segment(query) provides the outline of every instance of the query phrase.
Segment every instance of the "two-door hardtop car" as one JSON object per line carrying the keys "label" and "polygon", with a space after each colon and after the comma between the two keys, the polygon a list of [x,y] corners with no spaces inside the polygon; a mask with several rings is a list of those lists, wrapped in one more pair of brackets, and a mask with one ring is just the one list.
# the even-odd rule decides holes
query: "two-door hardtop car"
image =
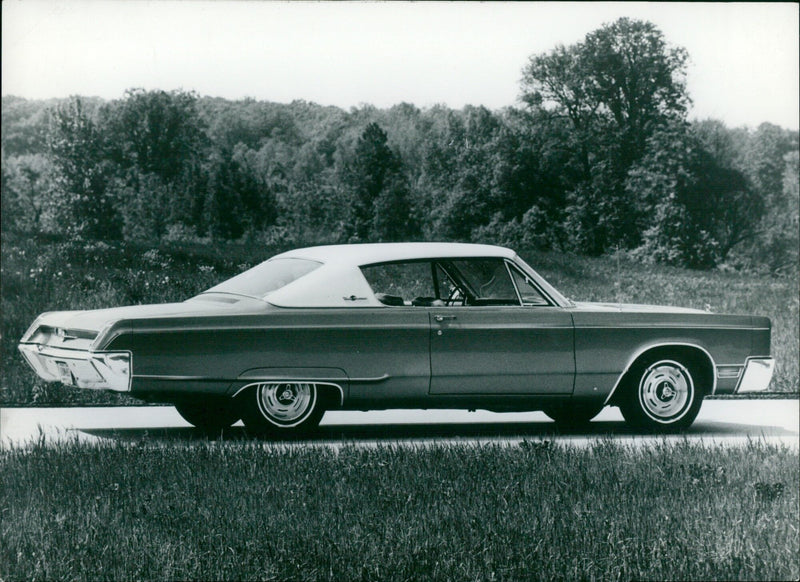
{"label": "two-door hardtop car", "polygon": [[691,309],[575,302],[564,297],[511,250],[495,246],[447,243],[389,243],[311,247],[282,253],[182,303],[43,313],[23,336],[19,348],[39,377],[81,388],[115,390],[146,400],[172,403],[187,421],[206,430],[229,426],[241,418],[249,428],[288,433],[316,426],[326,409],[449,408],[525,411],[540,410],[564,424],[587,422],[606,405],[619,406],[628,424],[645,429],[678,429],[692,424],[705,396],[766,390],[775,365],[770,355],[770,320],[764,316],[720,315]]}

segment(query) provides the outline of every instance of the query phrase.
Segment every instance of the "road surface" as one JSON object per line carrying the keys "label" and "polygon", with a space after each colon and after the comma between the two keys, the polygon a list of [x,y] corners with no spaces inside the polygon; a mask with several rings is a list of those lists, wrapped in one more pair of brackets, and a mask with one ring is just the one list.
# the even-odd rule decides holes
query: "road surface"
{"label": "road surface", "polygon": [[[437,410],[399,410],[364,412],[334,411],[326,413],[319,430],[313,437],[277,441],[282,445],[287,443],[332,446],[352,445],[365,446],[409,444],[415,446],[436,443],[516,443],[526,440],[551,440],[580,447],[605,437],[624,444],[639,445],[661,441],[666,437],[641,434],[626,427],[617,408],[605,408],[587,428],[567,431],[559,429],[541,412],[497,414],[485,411]],[[158,443],[189,443],[210,438],[186,423],[172,407],[145,406],[139,407],[65,408],[0,408],[0,448],[23,447],[41,441],[52,444],[69,440],[96,442],[116,440]],[[689,430],[679,435],[671,435],[665,438],[735,445],[756,439],[800,449],[800,400],[710,400],[705,402],[697,419]],[[253,437],[238,423],[214,439],[272,442],[264,437]]]}

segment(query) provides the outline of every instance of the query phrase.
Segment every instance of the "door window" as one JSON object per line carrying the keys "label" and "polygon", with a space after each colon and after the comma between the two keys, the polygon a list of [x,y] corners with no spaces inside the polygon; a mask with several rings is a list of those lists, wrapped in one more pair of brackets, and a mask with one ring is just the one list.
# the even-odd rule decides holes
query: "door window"
{"label": "door window", "polygon": [[449,263],[454,267],[456,276],[460,279],[465,288],[468,305],[520,305],[519,298],[503,259],[468,259],[466,260],[456,260]]}

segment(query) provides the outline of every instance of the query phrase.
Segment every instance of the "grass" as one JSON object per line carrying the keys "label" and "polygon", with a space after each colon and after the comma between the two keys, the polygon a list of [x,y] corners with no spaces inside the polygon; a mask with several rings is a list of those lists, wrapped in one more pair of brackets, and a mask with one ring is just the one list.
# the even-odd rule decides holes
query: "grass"
{"label": "grass", "polygon": [[[50,310],[87,309],[184,300],[284,249],[237,243],[207,245],[182,243],[156,245],[94,242],[29,237],[3,232],[2,237],[0,271],[0,366],[0,406],[135,403],[125,396],[86,392],[38,381],[17,352],[16,343],[38,314]],[[793,394],[800,394],[800,321],[797,277],[779,278],[761,275],[697,271],[639,264],[620,257],[594,259],[559,253],[522,252],[523,257],[561,291],[576,300],[652,303],[713,310],[714,312],[765,315],[773,320],[772,346],[778,367],[770,390]]]}
{"label": "grass", "polygon": [[27,579],[404,580],[655,579],[796,580],[800,575],[799,496],[800,468],[797,451],[754,441],[738,449],[681,442],[634,449],[603,440],[585,449],[560,446],[548,441],[527,441],[518,446],[481,446],[379,447],[375,449],[282,447],[253,442],[205,442],[183,447],[120,443],[39,445],[0,452],[0,580]]}

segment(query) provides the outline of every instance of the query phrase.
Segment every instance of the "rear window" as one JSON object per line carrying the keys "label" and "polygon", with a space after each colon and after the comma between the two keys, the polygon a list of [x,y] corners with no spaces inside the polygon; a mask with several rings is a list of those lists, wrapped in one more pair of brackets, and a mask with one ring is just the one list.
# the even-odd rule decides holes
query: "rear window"
{"label": "rear window", "polygon": [[206,291],[206,293],[224,293],[242,295],[262,299],[271,293],[302,277],[320,267],[322,263],[306,259],[286,258],[284,259],[272,259],[258,265]]}

